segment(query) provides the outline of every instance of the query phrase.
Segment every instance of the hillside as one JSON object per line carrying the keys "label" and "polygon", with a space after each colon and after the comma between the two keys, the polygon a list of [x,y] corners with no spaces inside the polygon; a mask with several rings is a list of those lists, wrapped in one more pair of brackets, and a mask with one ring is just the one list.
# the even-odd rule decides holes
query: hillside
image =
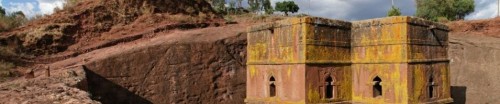
{"label": "hillside", "polygon": [[11,55],[11,58],[20,58],[27,63],[49,63],[91,51],[97,49],[114,45],[122,42],[131,41],[142,37],[142,34],[148,34],[156,32],[167,32],[174,29],[187,29],[205,27],[213,25],[218,25],[222,21],[221,17],[213,12],[209,4],[202,0],[164,0],[154,1],[132,0],[85,0],[72,7],[67,8],[45,17],[34,21],[24,26],[5,33],[0,33],[0,46],[8,47],[10,52],[18,55]]}
{"label": "hillside", "polygon": [[500,37],[500,17],[496,17],[498,18],[480,20],[458,21],[447,23],[448,26],[452,29],[451,34],[458,35],[468,34],[471,35],[487,36],[496,37]]}

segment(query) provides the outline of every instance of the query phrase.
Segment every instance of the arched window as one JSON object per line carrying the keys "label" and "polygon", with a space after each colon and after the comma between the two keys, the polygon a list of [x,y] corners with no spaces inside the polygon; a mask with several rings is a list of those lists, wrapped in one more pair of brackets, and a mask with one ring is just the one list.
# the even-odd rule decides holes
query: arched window
{"label": "arched window", "polygon": [[270,97],[272,97],[276,96],[276,91],[275,78],[273,77],[271,77],[269,81],[270,82],[269,87],[269,89]]}
{"label": "arched window", "polygon": [[382,89],[381,82],[382,82],[381,78],[379,78],[378,76],[374,78],[373,81],[373,97],[377,97],[382,96]]}
{"label": "arched window", "polygon": [[435,84],[433,79],[433,75],[432,77],[431,75],[428,81],[428,92],[429,96],[428,94],[429,98],[433,98],[434,96],[434,88]]}
{"label": "arched window", "polygon": [[325,97],[329,99],[333,98],[334,96],[335,91],[334,89],[333,80],[331,76],[330,76],[326,78],[325,82],[326,86],[325,91]]}

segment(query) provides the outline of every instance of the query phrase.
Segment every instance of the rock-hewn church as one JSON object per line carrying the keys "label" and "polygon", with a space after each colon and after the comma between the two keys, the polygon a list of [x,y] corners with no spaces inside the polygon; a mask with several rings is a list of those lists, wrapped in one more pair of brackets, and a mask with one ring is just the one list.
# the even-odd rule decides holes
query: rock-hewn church
{"label": "rock-hewn church", "polygon": [[453,101],[450,96],[449,60],[447,55],[448,45],[448,28],[444,25],[417,18],[402,16],[391,17],[350,22],[312,17],[293,18],[268,24],[251,27],[248,31],[247,88],[246,103],[378,103],[448,103]]}

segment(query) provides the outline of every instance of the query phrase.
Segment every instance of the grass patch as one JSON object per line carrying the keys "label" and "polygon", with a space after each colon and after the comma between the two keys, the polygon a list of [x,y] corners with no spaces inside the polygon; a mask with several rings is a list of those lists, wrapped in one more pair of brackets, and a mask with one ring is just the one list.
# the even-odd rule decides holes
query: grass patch
{"label": "grass patch", "polygon": [[16,66],[12,63],[1,60],[0,61],[0,83],[5,81],[7,80],[11,77],[12,77],[10,70],[11,69],[15,67]]}
{"label": "grass patch", "polygon": [[0,77],[1,75],[2,77],[3,73],[1,73],[3,71],[8,71],[8,70],[13,68],[16,66],[14,64],[6,61],[0,60]]}
{"label": "grass patch", "polygon": [[14,51],[13,53],[11,48],[10,50],[9,48],[0,46],[0,78],[3,77],[11,77],[10,69],[14,68],[17,66],[12,62],[10,62],[6,60],[8,58],[15,55]]}

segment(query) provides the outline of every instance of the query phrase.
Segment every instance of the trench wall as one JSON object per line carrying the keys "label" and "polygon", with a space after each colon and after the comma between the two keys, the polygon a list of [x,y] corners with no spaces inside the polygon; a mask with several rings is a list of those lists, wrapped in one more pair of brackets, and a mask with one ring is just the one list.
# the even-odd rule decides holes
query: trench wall
{"label": "trench wall", "polygon": [[471,34],[463,33],[458,34],[454,34],[450,35],[450,48],[448,52],[451,58],[450,67],[451,82],[452,88],[451,87],[452,96],[457,104],[485,104],[489,103],[492,104],[500,102],[500,89],[497,87],[500,86],[500,81],[497,80],[500,79],[500,70],[498,70],[500,65],[500,38]]}
{"label": "trench wall", "polygon": [[[245,95],[245,81],[246,76],[245,63],[246,39],[245,35],[235,34],[229,37],[218,40],[201,42],[167,42],[134,49],[125,51],[113,56],[84,65],[89,72],[94,73],[88,84],[91,88],[90,92],[93,98],[106,104],[125,103],[153,103],[158,104],[181,103],[193,104],[200,103],[216,103],[239,104],[243,103]],[[101,82],[107,82],[102,85]]]}

